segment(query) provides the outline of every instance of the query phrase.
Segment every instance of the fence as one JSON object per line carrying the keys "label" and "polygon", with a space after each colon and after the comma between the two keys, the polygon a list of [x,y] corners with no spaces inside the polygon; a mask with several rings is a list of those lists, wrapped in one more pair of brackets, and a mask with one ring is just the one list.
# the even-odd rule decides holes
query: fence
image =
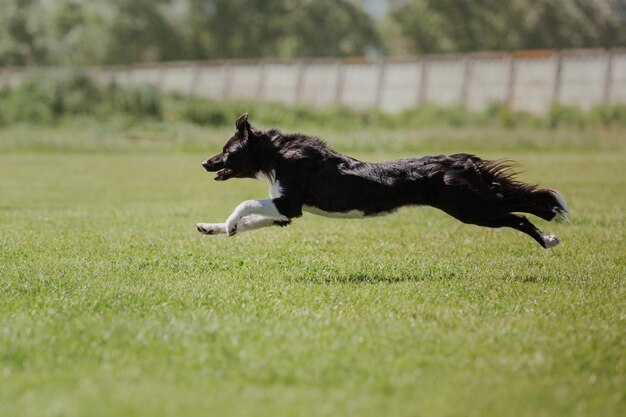
{"label": "fence", "polygon": [[[377,107],[386,112],[396,112],[428,103],[444,106],[462,106],[475,111],[484,110],[491,102],[507,103],[511,108],[541,115],[553,102],[578,106],[585,110],[597,105],[626,102],[626,49],[606,50],[523,51],[511,53],[473,53],[461,55],[430,55],[419,58],[370,60],[364,59],[329,60],[323,59],[284,61],[273,60],[184,62],[95,68],[88,70],[99,80],[106,83],[114,80],[121,85],[152,84],[162,91],[193,95],[218,100],[246,100],[277,101],[291,104],[298,103],[316,106],[338,104],[356,108]],[[11,68],[0,71],[0,83],[15,86],[36,70]]]}

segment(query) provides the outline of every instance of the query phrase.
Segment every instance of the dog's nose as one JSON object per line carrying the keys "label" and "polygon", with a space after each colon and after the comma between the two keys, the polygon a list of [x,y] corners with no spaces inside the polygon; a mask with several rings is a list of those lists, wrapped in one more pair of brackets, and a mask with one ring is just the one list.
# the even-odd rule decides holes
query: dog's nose
{"label": "dog's nose", "polygon": [[211,167],[211,164],[209,160],[206,160],[202,162],[202,165],[206,171],[207,170]]}

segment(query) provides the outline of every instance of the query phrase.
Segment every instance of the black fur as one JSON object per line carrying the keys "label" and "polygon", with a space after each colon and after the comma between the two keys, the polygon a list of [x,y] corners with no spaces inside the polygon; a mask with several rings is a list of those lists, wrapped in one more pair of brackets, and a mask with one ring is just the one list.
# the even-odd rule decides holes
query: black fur
{"label": "black fur", "polygon": [[[556,191],[517,181],[509,160],[487,161],[469,154],[430,156],[375,163],[360,161],[335,151],[319,138],[298,134],[286,134],[278,130],[260,131],[250,125],[246,114],[237,119],[235,135],[224,146],[223,152],[205,161],[203,165],[207,171],[218,171],[215,180],[226,180],[232,178],[256,178],[259,174],[272,175],[282,188],[281,196],[273,200],[280,213],[290,219],[301,216],[304,205],[328,212],[341,213],[358,210],[369,216],[388,213],[406,205],[428,205],[439,209],[465,223],[488,227],[510,227],[528,234],[546,248],[543,235],[528,219],[512,212],[529,213],[546,220],[564,216],[567,210],[563,200]],[[287,222],[276,222],[282,227]]]}

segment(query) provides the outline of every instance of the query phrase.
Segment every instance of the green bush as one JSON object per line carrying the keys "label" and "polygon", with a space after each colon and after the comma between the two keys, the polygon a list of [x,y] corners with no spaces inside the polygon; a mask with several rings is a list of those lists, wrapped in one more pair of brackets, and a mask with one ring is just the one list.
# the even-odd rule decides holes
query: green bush
{"label": "green bush", "polygon": [[105,101],[109,113],[118,113],[136,118],[141,118],[145,117],[161,119],[163,111],[163,100],[158,90],[154,86],[146,85],[135,87],[128,87],[122,88],[116,83],[112,81],[105,90]]}
{"label": "green bush", "polygon": [[232,114],[228,114],[228,109],[215,103],[210,101],[193,98],[188,100],[187,99],[182,115],[183,119],[202,126],[223,126],[232,123]]}
{"label": "green bush", "polygon": [[29,78],[12,90],[5,87],[0,95],[0,123],[13,123],[20,122],[40,124],[54,123],[63,117],[84,115],[83,116],[118,113],[138,118],[150,117],[155,118],[160,118],[162,113],[162,98],[160,94],[155,88],[147,86],[128,88],[123,89],[113,83],[104,89],[83,72],[75,72],[64,76],[52,77],[37,76]]}
{"label": "green bush", "polygon": [[102,93],[100,87],[89,77],[85,73],[77,72],[67,77],[61,78],[54,82],[55,94],[58,107],[55,112],[55,116],[70,115],[92,114],[97,111],[103,100]]}
{"label": "green bush", "polygon": [[491,124],[507,128],[526,127],[541,127],[544,123],[542,118],[523,111],[515,111],[505,104],[500,102],[496,102],[489,105],[483,114],[485,124]]}
{"label": "green bush", "polygon": [[513,128],[517,126],[517,121],[516,114],[506,105],[502,103],[491,103],[487,108],[485,112],[485,119],[488,121],[507,128]]}
{"label": "green bush", "polygon": [[555,103],[550,106],[546,119],[546,123],[549,128],[555,128],[568,126],[581,128],[587,126],[588,121],[586,116],[578,106],[569,106]]}
{"label": "green bush", "polygon": [[589,114],[592,123],[608,127],[613,126],[626,126],[626,104],[616,104],[610,105],[599,106],[592,109]]}
{"label": "green bush", "polygon": [[49,80],[43,79],[29,79],[20,84],[20,86],[2,97],[1,102],[1,106],[4,120],[8,123],[15,122],[51,123],[62,109],[54,83]]}
{"label": "green bush", "polygon": [[102,103],[102,96],[99,86],[83,73],[74,73],[68,76],[58,77],[49,77],[37,76],[26,80],[13,90],[5,89],[0,96],[0,106],[4,122],[52,123],[64,115],[87,115],[94,114]]}

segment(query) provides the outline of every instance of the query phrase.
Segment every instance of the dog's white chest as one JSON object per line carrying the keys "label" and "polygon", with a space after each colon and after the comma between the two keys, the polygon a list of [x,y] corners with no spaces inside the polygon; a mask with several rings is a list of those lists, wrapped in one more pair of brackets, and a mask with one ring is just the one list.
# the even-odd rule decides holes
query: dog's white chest
{"label": "dog's white chest", "polygon": [[280,185],[279,181],[274,180],[270,182],[269,194],[271,198],[278,198],[282,196],[282,188]]}
{"label": "dog's white chest", "polygon": [[272,171],[268,174],[259,174],[257,178],[262,178],[266,179],[269,183],[270,187],[269,188],[269,195],[272,199],[281,197],[283,190],[281,186],[279,181],[275,177],[275,171]]}

